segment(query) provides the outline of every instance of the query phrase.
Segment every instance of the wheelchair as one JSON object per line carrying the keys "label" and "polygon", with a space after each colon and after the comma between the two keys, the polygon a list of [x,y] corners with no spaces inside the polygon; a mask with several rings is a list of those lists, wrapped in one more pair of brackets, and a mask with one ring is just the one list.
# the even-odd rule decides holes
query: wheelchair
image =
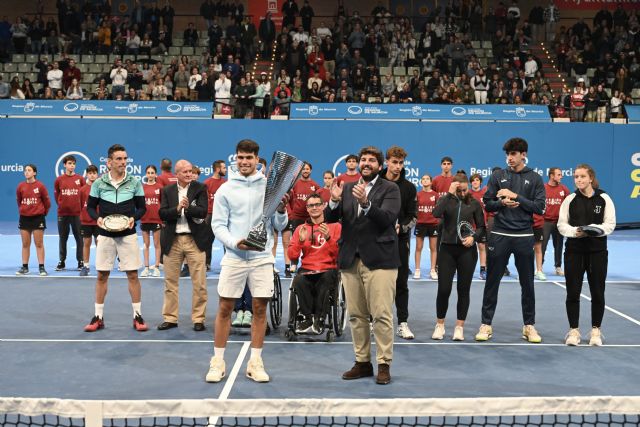
{"label": "wheelchair", "polygon": [[[268,303],[268,308],[269,316],[266,325],[266,335],[270,335],[272,330],[276,330],[281,325],[282,319],[282,287],[279,273],[274,271],[274,292]],[[233,328],[244,329],[249,329],[251,326],[233,326]]]}
{"label": "wheelchair", "polygon": [[[326,342],[333,342],[335,338],[342,336],[347,324],[348,318],[345,295],[341,280],[340,274],[337,273],[334,287],[328,293],[327,300],[324,305],[326,308],[321,325],[321,330],[310,335],[325,335]],[[290,341],[295,341],[300,334],[296,332],[297,325],[303,319],[299,312],[297,297],[294,289],[292,279],[289,289],[289,297],[288,301],[289,311],[289,318],[286,331],[284,336]]]}

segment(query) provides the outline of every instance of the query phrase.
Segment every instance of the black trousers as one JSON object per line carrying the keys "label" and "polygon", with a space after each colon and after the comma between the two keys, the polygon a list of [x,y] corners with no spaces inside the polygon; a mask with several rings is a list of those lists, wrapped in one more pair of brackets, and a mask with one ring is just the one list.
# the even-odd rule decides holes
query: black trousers
{"label": "black trousers", "polygon": [[399,236],[398,242],[399,248],[399,253],[401,265],[398,269],[398,273],[396,283],[396,297],[395,301],[398,321],[398,323],[407,322],[409,314],[408,309],[409,291],[408,286],[409,266],[410,244],[410,235],[405,236]]}
{"label": "black trousers", "polygon": [[438,256],[438,287],[436,303],[437,319],[445,319],[448,308],[449,298],[452,290],[454,274],[457,272],[457,320],[466,320],[467,315],[470,302],[470,289],[474,273],[478,258],[478,254],[476,244],[468,248],[461,245],[453,244],[442,244]]}
{"label": "black trousers", "polygon": [[557,227],[557,222],[544,221],[543,230],[543,241],[542,245],[543,263],[546,252],[547,245],[551,237],[553,239],[554,257],[554,267],[561,267],[562,263],[562,257],[564,238],[560,233]]}
{"label": "black trousers", "polygon": [[501,235],[491,232],[488,238],[487,245],[487,277],[484,290],[482,312],[482,323],[490,325],[494,316],[497,303],[499,285],[511,254],[515,255],[515,263],[518,273],[521,289],[521,300],[523,321],[526,326],[535,324],[534,261],[534,236],[514,237]]}
{"label": "black trousers", "polygon": [[580,295],[583,283],[584,274],[586,273],[591,295],[591,318],[593,327],[600,327],[602,322],[605,308],[605,286],[608,264],[608,251],[603,251],[586,253],[566,251],[564,255],[565,267],[565,276],[567,296],[566,299],[566,309],[569,322],[571,328],[578,328],[579,324],[580,304]]}
{"label": "black trousers", "polygon": [[306,270],[300,269],[292,281],[294,291],[297,297],[299,312],[306,317],[312,314],[323,317],[328,309],[327,305],[329,293],[335,286],[337,282],[337,270],[329,270],[325,272],[313,274],[303,274]]}
{"label": "black trousers", "polygon": [[80,221],[79,216],[58,216],[59,251],[59,260],[65,262],[67,257],[67,243],[70,230],[72,232],[76,242],[76,258],[78,262],[83,262],[83,256],[82,252],[83,248],[83,243],[80,231]]}
{"label": "black trousers", "polygon": [[[212,246],[215,240],[215,236],[213,235],[212,234],[211,242],[207,246],[205,253],[206,253],[206,265],[209,266],[211,265],[212,253]],[[212,214],[208,214],[205,219],[205,221],[209,227],[210,229],[211,227]]]}

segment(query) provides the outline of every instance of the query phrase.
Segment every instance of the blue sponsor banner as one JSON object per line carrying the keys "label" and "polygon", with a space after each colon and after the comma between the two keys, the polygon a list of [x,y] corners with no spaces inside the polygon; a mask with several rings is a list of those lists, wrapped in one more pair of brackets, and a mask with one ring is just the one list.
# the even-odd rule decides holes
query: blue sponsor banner
{"label": "blue sponsor banner", "polygon": [[528,122],[552,122],[547,106],[527,105],[504,105],[500,104],[470,105],[430,104],[378,104],[308,103],[301,103],[291,105],[290,119],[375,120],[412,120],[435,121],[505,121]]}
{"label": "blue sponsor banner", "polygon": [[109,116],[124,117],[155,117],[204,118],[212,118],[213,103],[203,102],[138,101],[101,101],[69,100],[57,101],[35,100],[1,100],[0,105],[0,116],[81,117]]}
{"label": "blue sponsor banner", "polygon": [[[107,150],[115,141],[125,144],[128,156],[127,172],[144,181],[146,164],[159,165],[161,158],[186,159],[201,168],[200,181],[213,174],[212,163],[221,158],[228,164],[235,163],[235,146],[241,139],[250,138],[260,143],[260,156],[270,161],[274,150],[281,150],[313,163],[313,180],[322,184],[323,171],[332,170],[338,176],[346,171],[345,158],[352,153],[356,153],[365,145],[376,145],[384,151],[395,143],[401,145],[409,153],[405,163],[406,179],[419,187],[421,178],[426,172],[433,176],[440,174],[440,158],[450,155],[454,161],[454,170],[463,169],[469,174],[479,173],[486,183],[494,166],[505,167],[505,155],[501,148],[507,139],[518,136],[529,142],[528,165],[546,181],[549,167],[559,167],[563,173],[562,183],[574,189],[573,172],[577,163],[588,163],[595,169],[602,188],[610,194],[616,205],[618,223],[640,223],[640,142],[634,125],[567,123],[466,123],[462,127],[459,122],[412,122],[223,120],[134,120],[112,119],[75,121],[72,132],[66,119],[0,119],[3,142],[0,146],[0,179],[3,185],[0,189],[0,221],[16,221],[18,217],[15,192],[17,184],[24,180],[24,164],[33,163],[38,167],[38,177],[47,187],[52,197],[54,179],[65,171],[61,159],[72,153],[77,159],[76,171],[82,175],[89,164],[96,164],[101,174],[106,172]],[[54,201],[48,221],[55,225],[56,206]]]}
{"label": "blue sponsor banner", "polygon": [[628,123],[640,123],[640,106],[626,105],[625,106],[625,110],[627,114],[628,119]]}

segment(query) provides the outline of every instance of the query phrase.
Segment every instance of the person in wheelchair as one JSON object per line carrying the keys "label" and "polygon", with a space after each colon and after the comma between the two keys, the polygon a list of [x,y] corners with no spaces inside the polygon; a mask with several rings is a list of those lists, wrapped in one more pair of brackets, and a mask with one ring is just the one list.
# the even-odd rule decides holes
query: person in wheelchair
{"label": "person in wheelchair", "polygon": [[[297,298],[299,308],[298,313],[300,320],[297,324],[295,333],[322,333],[324,319],[328,294],[333,288],[337,281],[337,270],[338,242],[341,231],[341,223],[326,224],[324,220],[324,211],[326,204],[318,193],[313,193],[306,199],[306,206],[310,218],[295,229],[288,251],[289,258],[293,261],[302,257],[301,264],[292,283],[292,288]],[[289,315],[296,316],[295,312]]]}

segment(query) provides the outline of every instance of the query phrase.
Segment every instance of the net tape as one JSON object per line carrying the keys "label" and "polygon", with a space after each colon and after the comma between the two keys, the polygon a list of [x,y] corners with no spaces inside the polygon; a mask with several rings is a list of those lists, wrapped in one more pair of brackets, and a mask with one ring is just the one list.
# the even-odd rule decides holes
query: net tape
{"label": "net tape", "polygon": [[105,426],[121,427],[228,426],[258,425],[269,426],[430,426],[557,426],[593,425],[640,426],[640,396],[599,396],[595,397],[541,397],[401,399],[316,399],[154,400],[126,401],[122,400],[96,401],[19,398],[0,398],[0,425],[9,427],[38,426],[46,427]]}

